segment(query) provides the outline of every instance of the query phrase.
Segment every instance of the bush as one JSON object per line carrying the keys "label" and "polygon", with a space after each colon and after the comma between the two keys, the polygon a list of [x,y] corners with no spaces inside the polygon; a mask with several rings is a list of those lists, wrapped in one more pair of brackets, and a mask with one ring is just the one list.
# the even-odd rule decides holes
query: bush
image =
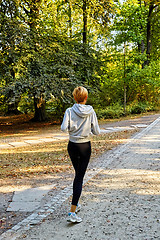
{"label": "bush", "polygon": [[33,99],[28,97],[28,96],[27,94],[23,94],[21,98],[21,100],[18,105],[18,110],[23,113],[28,114],[26,113],[34,112],[34,106]]}
{"label": "bush", "polygon": [[123,106],[116,104],[112,106],[106,107],[105,109],[99,108],[95,109],[96,114],[98,119],[114,119],[122,117],[126,115],[133,114],[138,114],[146,112],[159,110],[159,108],[154,105],[147,102],[138,102],[127,106],[126,113],[125,115],[124,112]]}
{"label": "bush", "polygon": [[106,107],[108,108],[102,109],[95,109],[97,116],[98,119],[112,119],[119,118],[123,116],[124,116],[124,112],[122,106],[121,107],[118,103],[117,105]]}
{"label": "bush", "polygon": [[136,103],[130,106],[129,108],[129,112],[132,114],[138,114],[142,113],[156,110],[156,107],[154,105],[150,104],[147,102],[138,102],[140,103]]}
{"label": "bush", "polygon": [[62,122],[65,110],[70,106],[69,104],[65,104],[61,99],[56,99],[56,98],[54,99],[49,100],[51,101],[46,102],[46,111],[49,118],[52,118],[57,121],[58,119],[61,123]]}

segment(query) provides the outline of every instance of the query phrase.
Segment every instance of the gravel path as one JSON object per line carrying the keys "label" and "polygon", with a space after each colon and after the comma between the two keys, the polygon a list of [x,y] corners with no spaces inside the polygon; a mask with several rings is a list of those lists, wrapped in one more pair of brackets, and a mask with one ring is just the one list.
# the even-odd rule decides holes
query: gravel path
{"label": "gravel path", "polygon": [[[114,151],[107,152],[97,159],[90,169],[98,168],[103,170],[85,185],[82,196],[81,201],[83,208],[79,215],[84,219],[82,223],[78,225],[71,225],[66,223],[66,217],[70,204],[67,199],[53,214],[49,214],[47,218],[44,218],[41,225],[38,224],[27,232],[24,232],[19,239],[24,239],[29,240],[34,239],[38,240],[65,239],[77,240],[86,239],[100,240],[104,239],[115,240],[128,240],[132,239],[143,240],[160,239],[160,202],[159,175],[160,165],[159,161],[160,145],[159,139],[160,135],[160,124],[158,123],[153,129],[140,139],[126,145],[127,147],[120,146],[120,152]],[[160,115],[156,115],[144,116],[140,118],[136,119],[127,120],[105,125],[101,125],[102,128],[111,127],[117,127],[130,126],[136,124],[150,124]],[[21,221],[21,214],[17,213],[17,220]],[[0,239],[18,239],[18,237],[12,238],[4,238],[0,236]],[[10,197],[8,201],[4,197],[5,205],[10,202]],[[109,161],[111,165],[107,165]]]}
{"label": "gravel path", "polygon": [[[117,153],[112,154],[112,160],[109,165],[87,183],[84,188],[81,200],[82,210],[79,214],[83,219],[83,222],[79,224],[71,224],[66,222],[66,217],[69,206],[69,204],[67,200],[61,208],[47,218],[42,224],[38,225],[22,236],[27,240],[67,240],[65,239],[74,240],[104,240],[147,240],[160,239],[160,117],[153,126],[149,127],[147,131],[140,134],[138,138],[132,141]],[[103,155],[104,159],[108,157],[108,153]]]}

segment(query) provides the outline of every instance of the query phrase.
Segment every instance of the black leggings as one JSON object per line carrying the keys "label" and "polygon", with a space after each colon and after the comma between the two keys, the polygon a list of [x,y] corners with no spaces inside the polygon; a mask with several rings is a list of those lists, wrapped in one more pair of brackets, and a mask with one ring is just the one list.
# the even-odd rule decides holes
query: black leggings
{"label": "black leggings", "polygon": [[77,206],[82,190],[83,179],[88,165],[91,153],[91,144],[90,142],[80,143],[76,143],[69,141],[68,146],[68,152],[72,162],[73,166],[75,170],[75,176],[73,184],[73,190],[72,205],[76,205]]}

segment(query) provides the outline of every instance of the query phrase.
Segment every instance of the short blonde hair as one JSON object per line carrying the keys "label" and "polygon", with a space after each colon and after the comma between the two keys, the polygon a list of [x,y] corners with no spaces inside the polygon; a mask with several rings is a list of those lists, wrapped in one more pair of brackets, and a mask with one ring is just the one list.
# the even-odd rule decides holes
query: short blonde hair
{"label": "short blonde hair", "polygon": [[84,101],[87,96],[88,98],[88,93],[87,89],[81,86],[77,87],[76,87],[73,92],[74,99],[78,102],[77,103],[83,102]]}

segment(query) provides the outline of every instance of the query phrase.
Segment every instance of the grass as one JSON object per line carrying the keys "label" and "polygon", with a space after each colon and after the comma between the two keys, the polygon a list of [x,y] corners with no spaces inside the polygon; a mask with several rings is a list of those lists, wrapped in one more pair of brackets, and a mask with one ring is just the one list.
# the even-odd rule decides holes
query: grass
{"label": "grass", "polygon": [[[28,147],[8,149],[1,150],[0,157],[0,165],[1,179],[5,179],[29,177],[44,176],[47,174],[53,174],[57,173],[66,172],[66,171],[70,172],[72,168],[70,160],[67,151],[67,147],[68,141],[63,141],[48,143],[36,145],[32,145]],[[124,141],[132,135],[136,130],[129,130],[131,131],[126,131],[114,133],[110,133],[92,137],[92,154],[91,161],[96,157],[97,157],[104,152],[116,146]]]}

